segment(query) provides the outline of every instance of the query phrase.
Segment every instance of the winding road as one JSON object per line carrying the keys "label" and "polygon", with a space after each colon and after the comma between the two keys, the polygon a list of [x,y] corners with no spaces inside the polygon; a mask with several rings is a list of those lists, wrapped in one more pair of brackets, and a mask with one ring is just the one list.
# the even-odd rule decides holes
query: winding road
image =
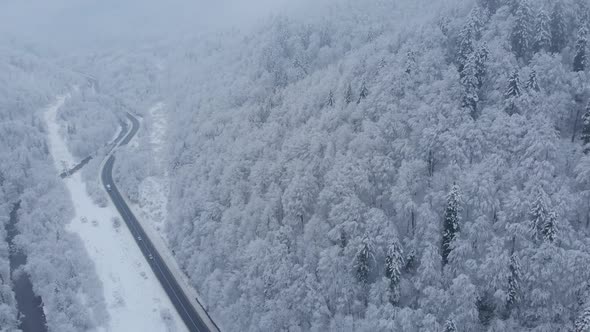
{"label": "winding road", "polygon": [[133,236],[142,253],[185,324],[190,331],[199,332],[216,332],[220,331],[203,309],[206,317],[202,317],[192,304],[166,263],[155,247],[129,207],[126,203],[122,195],[116,186],[113,177],[113,167],[115,162],[115,158],[114,154],[117,148],[128,144],[136,134],[139,129],[140,124],[137,118],[128,113],[127,115],[132,125],[132,127],[124,138],[120,135],[114,143],[115,147],[104,164],[101,173],[102,182],[112,201],[122,218],[125,222]]}

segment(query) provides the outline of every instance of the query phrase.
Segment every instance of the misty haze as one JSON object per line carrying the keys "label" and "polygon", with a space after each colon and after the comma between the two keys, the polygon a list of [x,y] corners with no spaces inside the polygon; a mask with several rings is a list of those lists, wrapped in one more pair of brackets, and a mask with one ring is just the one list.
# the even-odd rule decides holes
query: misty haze
{"label": "misty haze", "polygon": [[489,332],[590,332],[590,0],[0,0],[0,332]]}

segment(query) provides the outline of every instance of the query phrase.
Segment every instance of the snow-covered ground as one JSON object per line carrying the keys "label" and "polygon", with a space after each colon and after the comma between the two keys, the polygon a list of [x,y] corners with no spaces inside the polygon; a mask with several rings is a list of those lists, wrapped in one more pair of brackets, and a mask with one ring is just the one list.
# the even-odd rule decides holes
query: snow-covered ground
{"label": "snow-covered ground", "polygon": [[[113,222],[114,217],[120,218],[114,206],[110,205],[105,208],[98,207],[88,194],[79,172],[64,180],[73,200],[76,216],[69,224],[69,230],[79,235],[84,243],[89,254],[93,260],[102,283],[111,321],[105,322],[104,331],[186,331],[187,329],[143,257],[129,231],[123,222],[116,228]],[[70,166],[75,164],[75,160],[67,148],[66,143],[60,133],[60,127],[56,120],[56,113],[68,96],[58,97],[56,104],[47,109],[45,116],[49,134],[50,150],[57,168],[62,169],[64,164]]]}
{"label": "snow-covered ground", "polygon": [[153,160],[154,166],[157,171],[157,176],[151,176],[144,179],[139,185],[138,203],[132,206],[133,210],[137,212],[139,218],[150,223],[162,240],[167,243],[164,231],[167,218],[167,202],[169,191],[167,174],[165,164],[165,145],[168,125],[163,103],[160,102],[155,104],[148,112],[148,118],[151,120],[147,122],[148,127],[141,127],[146,131],[149,136],[150,145],[153,152]]}

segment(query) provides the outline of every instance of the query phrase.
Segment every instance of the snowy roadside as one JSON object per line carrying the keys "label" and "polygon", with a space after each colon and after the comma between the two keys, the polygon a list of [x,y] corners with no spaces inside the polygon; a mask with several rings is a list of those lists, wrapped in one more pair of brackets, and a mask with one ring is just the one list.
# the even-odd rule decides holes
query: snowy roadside
{"label": "snowy roadside", "polygon": [[[187,331],[185,326],[136,245],[129,230],[125,227],[113,205],[102,208],[95,204],[87,192],[86,186],[79,172],[64,180],[72,198],[75,211],[75,217],[68,226],[68,230],[79,235],[95,265],[98,274],[103,284],[104,294],[110,318],[103,328],[106,331]],[[57,168],[61,169],[64,165],[75,165],[75,160],[69,151],[66,143],[60,133],[60,126],[56,119],[57,111],[69,96],[58,97],[56,105],[48,108],[45,115],[48,130],[50,150]],[[119,219],[118,224],[113,221]]]}
{"label": "snowy roadside", "polygon": [[[208,317],[199,300],[201,298],[197,291],[191,286],[188,277],[183,273],[169,248],[167,239],[165,235],[165,225],[167,218],[167,203],[169,191],[169,182],[165,160],[165,145],[168,125],[163,103],[156,103],[149,111],[147,117],[149,121],[142,121],[140,132],[144,130],[148,136],[152,153],[151,161],[156,171],[156,175],[147,177],[139,183],[137,203],[133,203],[123,194],[123,198],[132,211],[136,215],[139,222],[166,263],[183,290],[189,297],[191,303],[201,317]],[[216,331],[217,327],[207,320],[204,321],[211,331]],[[139,144],[131,142],[130,147],[137,148]]]}
{"label": "snowy roadside", "polygon": [[[168,126],[163,103],[159,102],[149,109],[147,114],[149,121],[144,121],[140,130],[145,130],[149,136],[148,136],[153,158],[149,161],[153,163],[156,175],[147,177],[139,183],[138,192],[138,203],[129,204],[133,210],[136,211],[141,220],[149,222],[158,235],[161,240],[167,243],[165,235],[165,223],[167,219],[167,200],[169,192],[168,179],[165,163],[165,153],[166,131]],[[134,149],[138,146],[135,139],[135,145],[131,144]]]}

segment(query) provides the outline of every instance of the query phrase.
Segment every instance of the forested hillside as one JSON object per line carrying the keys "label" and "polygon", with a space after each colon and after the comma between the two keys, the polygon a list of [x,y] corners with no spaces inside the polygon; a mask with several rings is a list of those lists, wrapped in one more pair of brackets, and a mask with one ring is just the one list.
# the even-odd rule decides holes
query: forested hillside
{"label": "forested hillside", "polygon": [[590,122],[588,60],[589,3],[583,0],[377,1],[318,2],[308,18],[275,17],[254,33],[235,32],[177,44],[169,51],[161,91],[170,110],[169,171],[171,179],[168,237],[177,257],[216,320],[227,331],[586,331],[590,323],[590,146]]}
{"label": "forested hillside", "polygon": [[23,271],[31,276],[34,292],[42,298],[49,331],[77,331],[88,330],[102,324],[107,317],[100,282],[79,238],[66,230],[66,225],[71,218],[71,203],[50,157],[46,137],[46,132],[42,113],[47,106],[55,102],[55,96],[68,90],[67,84],[81,83],[81,79],[36,55],[34,50],[15,44],[7,43],[0,48],[0,137],[0,331],[15,331],[18,325],[16,306],[12,290],[5,230],[14,203],[21,202],[17,227],[20,233],[16,240],[18,247],[11,250],[23,250],[28,257]]}

